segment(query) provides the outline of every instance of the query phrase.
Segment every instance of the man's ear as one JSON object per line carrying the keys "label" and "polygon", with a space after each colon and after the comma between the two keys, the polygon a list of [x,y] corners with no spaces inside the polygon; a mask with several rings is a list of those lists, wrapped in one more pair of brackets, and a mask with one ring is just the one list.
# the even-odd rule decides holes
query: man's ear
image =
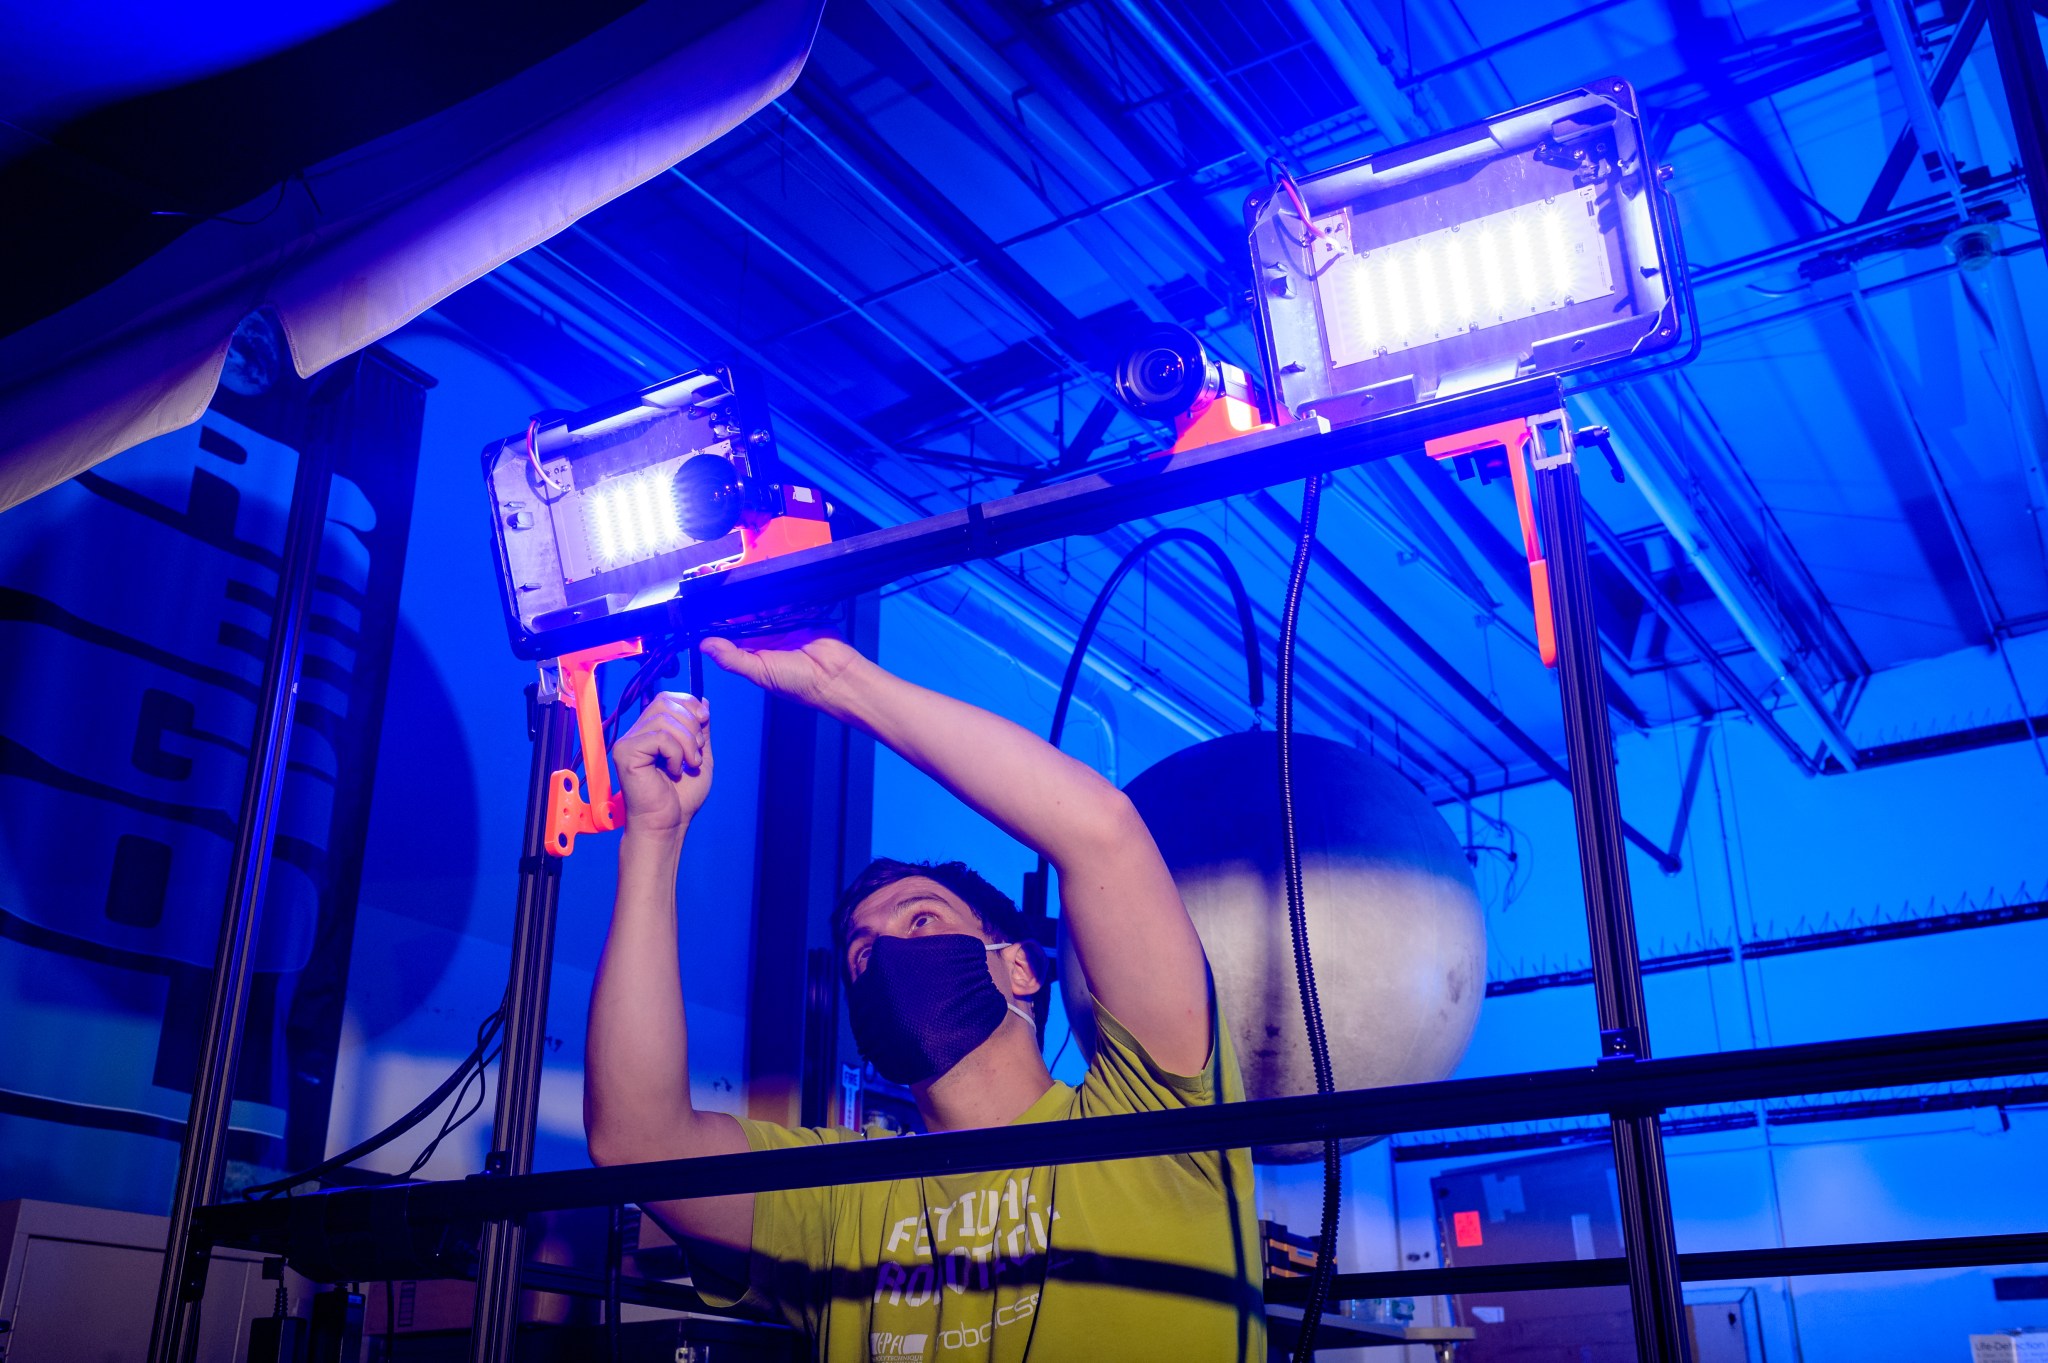
{"label": "man's ear", "polygon": [[1045,951],[1037,941],[1026,940],[1016,944],[1020,949],[1009,961],[1012,993],[1017,996],[1032,997],[1041,994],[1048,980]]}

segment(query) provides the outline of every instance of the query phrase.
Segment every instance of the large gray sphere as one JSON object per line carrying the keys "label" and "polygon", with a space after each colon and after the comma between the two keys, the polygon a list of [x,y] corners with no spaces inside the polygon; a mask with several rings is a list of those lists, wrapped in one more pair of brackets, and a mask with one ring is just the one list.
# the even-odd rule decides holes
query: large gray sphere
{"label": "large gray sphere", "polygon": [[[1484,993],[1486,933],[1472,873],[1446,821],[1406,778],[1367,752],[1321,738],[1295,736],[1297,825],[1302,849],[1309,935],[1337,1087],[1346,1089],[1439,1080],[1449,1075],[1466,1050]],[[1145,771],[1126,787],[1164,855],[1207,952],[1225,1025],[1230,1028],[1250,1099],[1312,1093],[1314,1084],[1291,948],[1283,867],[1277,734],[1254,730],[1186,748]],[[1068,1021],[1091,1061],[1095,1043],[1092,1004],[1083,972],[1062,938],[1060,976]],[[1319,1156],[1319,1144],[1298,1143],[1256,1149],[1259,1162],[1295,1163]]]}

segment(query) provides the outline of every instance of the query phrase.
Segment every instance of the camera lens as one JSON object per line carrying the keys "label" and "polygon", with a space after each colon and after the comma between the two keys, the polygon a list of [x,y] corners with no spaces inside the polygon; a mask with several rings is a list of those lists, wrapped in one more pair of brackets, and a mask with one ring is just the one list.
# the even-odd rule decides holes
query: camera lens
{"label": "camera lens", "polygon": [[1155,349],[1145,354],[1136,365],[1137,379],[1134,389],[1146,399],[1155,401],[1170,400],[1177,392],[1186,372],[1186,363],[1180,355],[1165,349]]}
{"label": "camera lens", "polygon": [[1169,420],[1186,412],[1202,401],[1211,363],[1199,339],[1183,327],[1159,324],[1145,326],[1129,339],[1113,372],[1115,393],[1124,406],[1135,415],[1148,420]]}

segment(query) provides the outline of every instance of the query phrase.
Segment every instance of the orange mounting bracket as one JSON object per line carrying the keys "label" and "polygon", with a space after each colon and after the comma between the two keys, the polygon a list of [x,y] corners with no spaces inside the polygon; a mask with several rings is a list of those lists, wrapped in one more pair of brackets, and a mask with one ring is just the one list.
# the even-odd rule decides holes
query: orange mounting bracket
{"label": "orange mounting bracket", "polygon": [[1573,454],[1571,426],[1562,410],[1494,423],[1456,434],[1429,439],[1425,444],[1426,454],[1440,461],[1469,455],[1504,446],[1531,583],[1533,607],[1540,657],[1547,668],[1557,665],[1557,645],[1547,563],[1538,534],[1533,504],[1532,471],[1571,462]]}
{"label": "orange mounting bracket", "polygon": [[575,710],[588,799],[581,794],[574,769],[559,769],[550,774],[545,844],[547,853],[560,858],[571,854],[578,834],[611,831],[625,824],[623,796],[612,789],[603,730],[604,718],[595,680],[595,667],[605,662],[642,653],[642,641],[632,638],[560,656],[551,665],[555,671],[560,702]]}

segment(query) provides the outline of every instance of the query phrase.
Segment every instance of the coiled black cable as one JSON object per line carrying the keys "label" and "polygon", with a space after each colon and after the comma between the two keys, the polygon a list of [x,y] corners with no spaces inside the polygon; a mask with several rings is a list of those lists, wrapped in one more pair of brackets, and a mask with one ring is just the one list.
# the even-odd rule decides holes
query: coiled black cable
{"label": "coiled black cable", "polygon": [[[1278,643],[1276,716],[1285,877],[1295,968],[1317,1092],[1324,1095],[1334,1091],[1334,1077],[1308,938],[1302,864],[1295,806],[1293,756],[1294,657],[1301,603],[1313,550],[1322,484],[1320,474],[1305,482],[1298,540],[1291,566]],[[1341,1168],[1338,1143],[1329,1139],[1324,1146],[1324,1193],[1317,1255],[1294,1354],[1295,1363],[1304,1363],[1313,1357],[1316,1336],[1331,1285],[1341,1192]]]}

